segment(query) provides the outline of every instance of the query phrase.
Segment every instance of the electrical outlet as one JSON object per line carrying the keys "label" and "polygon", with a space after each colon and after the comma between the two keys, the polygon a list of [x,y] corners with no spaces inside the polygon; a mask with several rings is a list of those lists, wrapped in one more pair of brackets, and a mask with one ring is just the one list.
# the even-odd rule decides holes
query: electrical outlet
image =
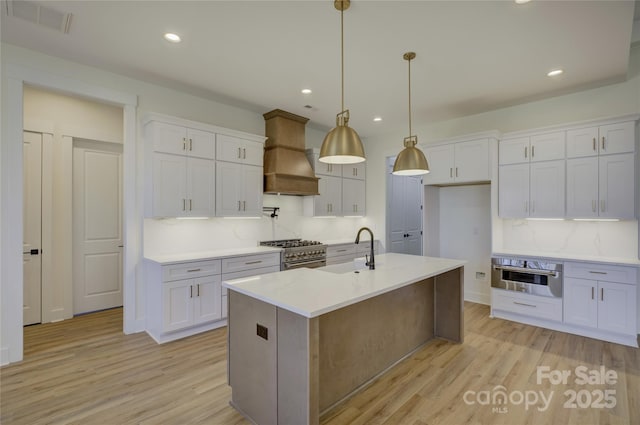
{"label": "electrical outlet", "polygon": [[257,332],[256,330],[257,335],[266,340],[268,340],[268,328],[262,325],[258,324],[256,324],[257,328]]}
{"label": "electrical outlet", "polygon": [[476,272],[475,275],[476,280],[484,280],[486,276],[485,272]]}

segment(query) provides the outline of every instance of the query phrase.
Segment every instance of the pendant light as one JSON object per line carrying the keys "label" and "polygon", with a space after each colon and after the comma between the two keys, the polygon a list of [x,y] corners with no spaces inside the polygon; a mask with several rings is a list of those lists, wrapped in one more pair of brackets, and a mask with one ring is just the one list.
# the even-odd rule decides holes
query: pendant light
{"label": "pendant light", "polygon": [[408,52],[403,55],[404,59],[408,61],[409,75],[409,136],[404,138],[404,149],[400,152],[396,158],[393,169],[392,174],[404,176],[419,175],[429,173],[429,168],[428,163],[422,151],[416,147],[417,143],[417,136],[412,135],[411,116],[411,70],[410,63],[417,55],[413,52]]}
{"label": "pendant light", "polygon": [[326,163],[341,164],[346,164],[357,163],[365,161],[364,149],[361,141],[356,131],[348,126],[349,116],[349,110],[345,110],[344,105],[344,34],[343,13],[350,7],[350,0],[334,0],[334,7],[340,11],[341,19],[341,77],[342,95],[341,111],[336,118],[336,127],[331,130],[326,136],[322,144],[319,157],[319,161]]}

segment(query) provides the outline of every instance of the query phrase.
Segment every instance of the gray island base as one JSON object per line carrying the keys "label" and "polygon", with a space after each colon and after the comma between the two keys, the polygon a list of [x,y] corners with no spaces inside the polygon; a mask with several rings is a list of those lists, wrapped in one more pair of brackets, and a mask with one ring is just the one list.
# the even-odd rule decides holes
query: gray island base
{"label": "gray island base", "polygon": [[261,425],[318,424],[321,414],[361,389],[368,383],[433,338],[441,338],[457,343],[463,343],[463,261],[396,254],[382,254],[379,258],[376,270],[349,270],[352,265],[319,269],[299,269],[224,282],[229,291],[228,362],[229,383],[232,388],[231,405],[254,423]]}

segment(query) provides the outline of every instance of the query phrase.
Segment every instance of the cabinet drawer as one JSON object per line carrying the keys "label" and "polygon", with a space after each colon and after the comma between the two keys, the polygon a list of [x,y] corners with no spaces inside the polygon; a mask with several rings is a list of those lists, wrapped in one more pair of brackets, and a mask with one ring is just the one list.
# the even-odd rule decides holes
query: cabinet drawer
{"label": "cabinet drawer", "polygon": [[[252,269],[229,273],[222,274],[222,282],[226,281],[236,279],[253,276],[276,272],[280,272],[280,264],[272,266]],[[222,295],[225,296],[227,295],[227,288],[222,287]]]}
{"label": "cabinet drawer", "polygon": [[327,247],[327,253],[326,251],[327,258],[338,256],[347,256],[351,255],[355,256],[357,252],[357,246],[354,242],[354,244],[349,244],[330,246]]}
{"label": "cabinet drawer", "polygon": [[248,270],[274,266],[280,267],[281,257],[281,253],[275,253],[271,254],[264,254],[245,256],[226,258],[222,259],[222,273],[225,274],[235,272],[240,272]]}
{"label": "cabinet drawer", "polygon": [[207,260],[203,261],[188,262],[163,266],[162,271],[163,280],[165,282],[198,277],[217,274],[221,274],[221,264],[220,260]]}
{"label": "cabinet drawer", "polygon": [[564,263],[564,273],[566,277],[606,281],[630,284],[636,284],[638,269],[634,267],[585,263],[569,262]]}
{"label": "cabinet drawer", "polygon": [[496,309],[509,312],[556,321],[562,321],[563,317],[562,312],[562,298],[552,298],[542,297],[526,294],[520,294],[512,291],[508,291],[497,289],[492,289],[492,302],[491,300],[492,309]]}

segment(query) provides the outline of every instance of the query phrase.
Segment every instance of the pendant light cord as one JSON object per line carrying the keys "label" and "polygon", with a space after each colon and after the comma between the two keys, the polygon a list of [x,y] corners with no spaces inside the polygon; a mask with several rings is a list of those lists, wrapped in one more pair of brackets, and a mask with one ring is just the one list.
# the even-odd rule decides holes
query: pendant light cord
{"label": "pendant light cord", "polygon": [[344,7],[341,7],[341,12],[340,10],[341,16],[341,114],[344,110],[344,25],[343,21]]}
{"label": "pendant light cord", "polygon": [[412,135],[412,131],[411,106],[411,67],[410,62],[411,64],[411,59],[408,59],[408,92],[409,120],[409,137],[413,136]]}

